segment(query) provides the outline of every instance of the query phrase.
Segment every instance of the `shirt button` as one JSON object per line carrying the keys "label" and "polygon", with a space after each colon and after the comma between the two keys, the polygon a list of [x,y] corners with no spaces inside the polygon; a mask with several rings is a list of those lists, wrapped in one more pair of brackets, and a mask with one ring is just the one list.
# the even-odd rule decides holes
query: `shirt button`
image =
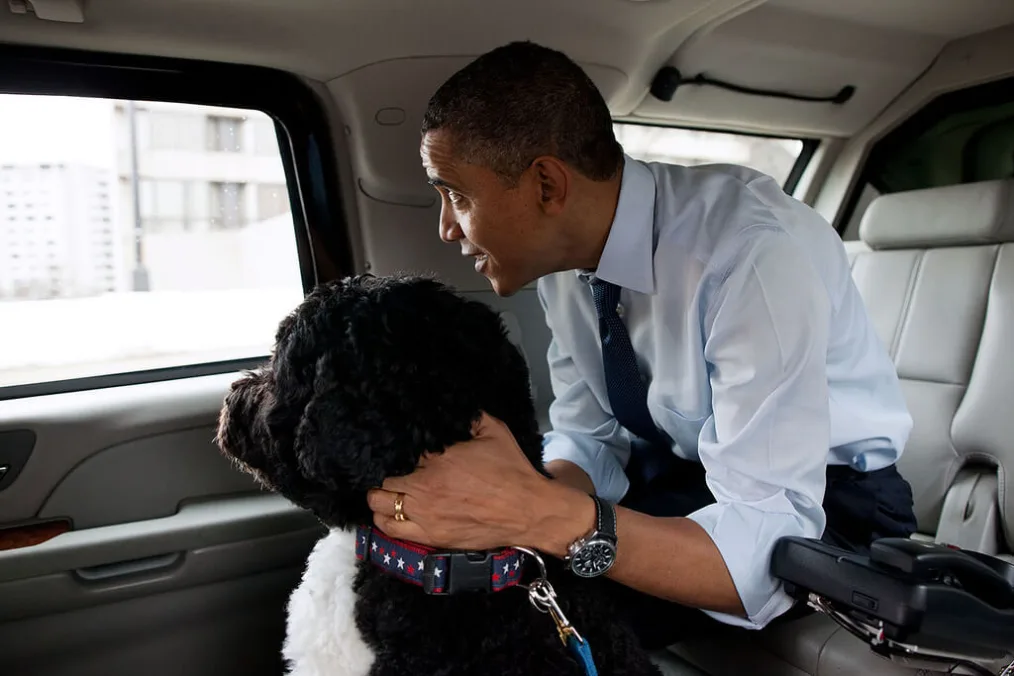
{"label": "shirt button", "polygon": [[623,305],[624,304],[617,304],[616,309],[616,310],[618,317],[623,318],[625,314],[625,309]]}

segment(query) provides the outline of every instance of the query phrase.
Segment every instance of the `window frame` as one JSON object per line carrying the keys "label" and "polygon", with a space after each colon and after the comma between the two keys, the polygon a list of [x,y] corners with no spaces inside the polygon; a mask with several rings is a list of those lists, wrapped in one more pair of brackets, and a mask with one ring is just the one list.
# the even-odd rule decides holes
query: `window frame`
{"label": "window frame", "polygon": [[[290,203],[303,292],[307,293],[321,280],[352,274],[354,266],[349,229],[340,194],[340,178],[332,132],[321,100],[298,76],[272,68],[194,60],[0,44],[0,90],[1,94],[68,96],[143,101],[159,101],[257,110],[273,118]],[[255,367],[267,360],[267,354],[243,359],[206,362],[0,387],[0,401],[227,373]]]}
{"label": "window frame", "polygon": [[919,137],[944,117],[982,107],[1014,101],[1009,93],[1014,85],[1014,77],[1008,76],[969,87],[965,87],[938,94],[866,148],[865,156],[845,197],[834,226],[837,232],[843,237],[861,199],[865,185],[870,184],[882,194],[886,194],[871,180],[872,168],[882,157],[891,155],[900,147]]}
{"label": "window frame", "polygon": [[803,145],[782,187],[783,191],[789,195],[793,194],[821,142],[819,138],[792,135],[710,128],[700,126],[674,125],[638,120],[628,120],[620,118],[613,118],[613,124],[618,124],[666,129],[672,129],[717,134],[723,134],[756,138],[767,138],[777,140],[791,140],[800,141]]}

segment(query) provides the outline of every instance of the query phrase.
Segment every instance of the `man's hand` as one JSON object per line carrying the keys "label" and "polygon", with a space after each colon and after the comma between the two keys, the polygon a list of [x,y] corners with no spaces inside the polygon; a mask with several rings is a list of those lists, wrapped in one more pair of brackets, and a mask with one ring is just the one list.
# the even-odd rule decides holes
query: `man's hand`
{"label": "man's hand", "polygon": [[[569,544],[593,529],[596,509],[587,492],[593,487],[586,474],[572,463],[555,463],[549,469],[560,477],[556,482],[539,474],[523,454],[512,434],[502,422],[484,414],[475,428],[474,439],[447,448],[442,454],[428,454],[411,475],[387,479],[382,488],[370,491],[368,499],[377,527],[392,537],[438,548],[466,550],[482,550],[514,545],[527,546],[557,557],[565,556]],[[660,519],[618,508],[619,556],[609,576],[621,583],[650,594],[692,606],[742,615],[742,604],[719,551],[705,531],[687,518]],[[403,510],[408,521],[396,522],[394,505],[397,494],[404,493]]]}
{"label": "man's hand", "polygon": [[[504,423],[484,413],[476,426],[473,439],[447,448],[443,453],[426,455],[411,475],[387,479],[381,488],[369,492],[368,500],[376,525],[389,536],[439,548],[468,549],[487,549],[513,545],[534,547],[552,553],[565,551],[566,545],[589,530],[594,522],[594,504],[580,492],[540,475],[524,455],[513,436]],[[408,521],[395,521],[395,500],[398,493],[404,494],[403,510]]]}

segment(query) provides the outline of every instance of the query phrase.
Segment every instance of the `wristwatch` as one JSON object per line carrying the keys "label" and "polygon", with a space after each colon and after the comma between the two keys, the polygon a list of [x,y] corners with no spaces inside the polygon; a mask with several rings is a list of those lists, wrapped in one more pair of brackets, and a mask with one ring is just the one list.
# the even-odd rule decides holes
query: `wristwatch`
{"label": "wristwatch", "polygon": [[596,525],[590,533],[572,543],[564,559],[573,574],[585,578],[592,578],[605,574],[615,562],[617,541],[615,508],[608,502],[597,496],[591,496],[596,506]]}

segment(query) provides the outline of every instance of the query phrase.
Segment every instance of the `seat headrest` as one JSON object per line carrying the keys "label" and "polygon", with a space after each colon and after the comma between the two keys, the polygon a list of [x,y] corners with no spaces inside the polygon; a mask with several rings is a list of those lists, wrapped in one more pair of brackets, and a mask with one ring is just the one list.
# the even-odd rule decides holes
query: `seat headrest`
{"label": "seat headrest", "polygon": [[1014,241],[1014,179],[1004,179],[897,193],[885,195],[874,200],[867,209],[860,224],[860,238],[874,249],[905,248],[927,248],[981,244],[990,244]]}

